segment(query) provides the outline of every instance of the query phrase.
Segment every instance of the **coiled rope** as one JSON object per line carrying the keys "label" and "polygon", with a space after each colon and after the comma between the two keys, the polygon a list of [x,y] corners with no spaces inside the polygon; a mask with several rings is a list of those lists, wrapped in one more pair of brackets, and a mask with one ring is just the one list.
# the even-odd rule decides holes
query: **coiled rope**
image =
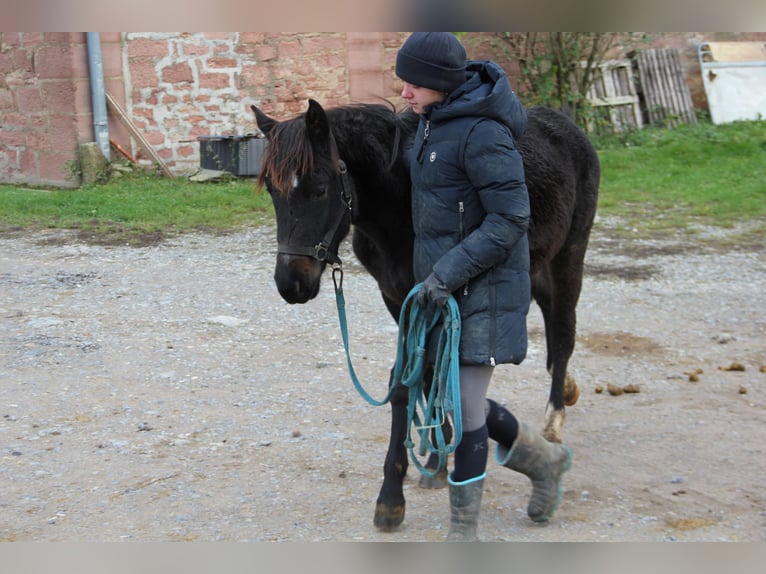
{"label": "coiled rope", "polygon": [[[335,267],[333,273],[341,334],[345,350],[350,377],[357,391],[371,405],[380,406],[389,402],[398,384],[408,388],[407,433],[405,444],[413,463],[424,476],[434,477],[446,468],[448,454],[452,454],[462,438],[462,422],[459,377],[459,347],[461,328],[459,308],[452,295],[445,306],[432,314],[414,300],[422,284],[415,285],[406,297],[400,313],[396,361],[390,386],[384,398],[377,401],[364,389],[355,372],[351,359],[344,297],[342,287],[343,273],[341,267]],[[424,376],[427,336],[440,322],[441,328],[436,349],[433,375],[427,397],[424,393]],[[454,432],[453,442],[447,444],[442,427],[449,417],[453,420]],[[438,462],[436,468],[427,469],[417,457],[435,453]],[[413,430],[419,439],[417,456]]]}

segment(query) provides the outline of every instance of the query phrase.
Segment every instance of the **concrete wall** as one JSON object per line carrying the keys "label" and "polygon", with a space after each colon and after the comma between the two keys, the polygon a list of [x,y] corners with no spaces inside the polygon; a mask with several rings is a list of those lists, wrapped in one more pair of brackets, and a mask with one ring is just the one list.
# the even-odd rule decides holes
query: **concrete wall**
{"label": "concrete wall", "polygon": [[[329,107],[353,102],[389,100],[400,107],[399,84],[393,73],[396,52],[408,33],[263,33],[101,33],[106,88],[127,112],[137,128],[175,175],[187,175],[199,168],[199,146],[195,138],[205,135],[239,135],[256,131],[250,104],[254,104],[281,120],[305,110],[310,97]],[[80,184],[67,170],[67,162],[75,161],[78,144],[94,141],[85,33],[62,33],[0,32],[0,182],[69,187]],[[677,33],[646,35],[643,46],[678,47],[696,107],[706,107],[696,56],[696,45],[703,41],[766,39],[766,34]],[[503,60],[486,34],[467,33],[464,40],[471,58],[492,57],[513,74],[513,62]],[[147,166],[153,163],[119,120],[109,113],[110,137]],[[112,158],[120,157],[113,149]]]}

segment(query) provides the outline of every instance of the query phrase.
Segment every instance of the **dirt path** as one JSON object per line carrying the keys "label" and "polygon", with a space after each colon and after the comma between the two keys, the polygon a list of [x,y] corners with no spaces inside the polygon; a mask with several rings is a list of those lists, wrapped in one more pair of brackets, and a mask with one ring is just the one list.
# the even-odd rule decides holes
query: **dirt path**
{"label": "dirt path", "polygon": [[[202,541],[442,540],[447,532],[447,492],[419,490],[414,469],[406,482],[407,518],[398,533],[380,533],[371,525],[390,423],[388,407],[369,407],[354,391],[347,374],[329,276],[317,300],[306,306],[290,306],[280,300],[272,281],[274,230],[263,228],[224,237],[185,236],[151,247],[102,247],[75,241],[67,234],[0,235],[0,540],[37,541],[197,540]],[[490,464],[480,527],[483,540],[550,541],[766,541],[766,372],[766,256],[761,248],[722,250],[702,241],[620,241],[600,227],[593,240],[578,318],[579,340],[571,368],[583,391],[577,405],[569,410],[563,436],[574,453],[574,465],[565,478],[565,500],[551,524],[542,527],[529,522],[524,510],[530,489],[524,477]],[[355,367],[369,389],[382,395],[394,355],[396,328],[385,312],[372,279],[350,260],[344,282]],[[526,420],[540,426],[547,392],[541,322],[536,306],[530,316],[531,350],[523,366],[499,368],[490,394]],[[608,386],[637,385],[639,392],[612,396]]]}

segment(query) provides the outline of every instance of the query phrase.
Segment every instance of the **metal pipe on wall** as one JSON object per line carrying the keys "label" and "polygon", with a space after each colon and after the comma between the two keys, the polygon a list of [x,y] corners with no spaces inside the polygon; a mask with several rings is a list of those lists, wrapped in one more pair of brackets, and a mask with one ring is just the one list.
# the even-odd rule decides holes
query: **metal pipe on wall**
{"label": "metal pipe on wall", "polygon": [[104,78],[100,39],[100,34],[96,32],[86,32],[86,37],[91,90],[91,94],[95,140],[105,157],[110,159],[110,149]]}

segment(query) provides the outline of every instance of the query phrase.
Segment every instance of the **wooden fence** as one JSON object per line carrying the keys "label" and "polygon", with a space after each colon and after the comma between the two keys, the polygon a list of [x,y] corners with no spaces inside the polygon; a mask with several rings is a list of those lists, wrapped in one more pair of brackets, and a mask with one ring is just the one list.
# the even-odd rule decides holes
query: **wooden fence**
{"label": "wooden fence", "polygon": [[638,129],[647,124],[674,127],[686,123],[696,124],[697,120],[688,86],[683,74],[677,49],[648,49],[629,53],[629,59],[604,61],[598,68],[588,94],[589,102],[597,109],[590,130],[601,133],[608,123],[608,130],[617,132]]}
{"label": "wooden fence", "polygon": [[696,124],[697,120],[692,101],[690,91],[684,77],[677,49],[645,49],[635,52],[634,61],[637,68],[645,110],[650,124],[671,127],[675,127],[684,123]]}

